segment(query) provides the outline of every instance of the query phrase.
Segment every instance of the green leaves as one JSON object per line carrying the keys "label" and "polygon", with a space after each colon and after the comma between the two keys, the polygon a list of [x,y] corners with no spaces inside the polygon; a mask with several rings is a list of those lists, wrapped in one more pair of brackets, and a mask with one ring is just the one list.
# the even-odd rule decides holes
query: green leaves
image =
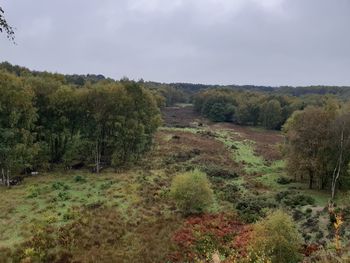
{"label": "green leaves", "polygon": [[185,214],[190,214],[201,213],[207,211],[210,206],[213,202],[213,192],[210,186],[210,184],[206,176],[206,174],[198,170],[177,175],[173,180],[170,193],[172,197],[175,201],[179,209]]}
{"label": "green leaves", "polygon": [[67,85],[64,76],[58,74],[42,73],[34,73],[19,67],[14,67],[5,63],[2,67],[12,73],[0,72],[0,166],[22,169],[33,166],[37,168],[46,167],[50,164],[63,164],[67,169],[76,163],[91,164],[103,163],[109,165],[120,166],[128,162],[138,159],[143,153],[149,149],[153,135],[160,123],[160,112],[153,94],[139,85],[141,84],[131,81],[116,82],[109,80],[103,80],[92,84],[88,82],[83,86]]}

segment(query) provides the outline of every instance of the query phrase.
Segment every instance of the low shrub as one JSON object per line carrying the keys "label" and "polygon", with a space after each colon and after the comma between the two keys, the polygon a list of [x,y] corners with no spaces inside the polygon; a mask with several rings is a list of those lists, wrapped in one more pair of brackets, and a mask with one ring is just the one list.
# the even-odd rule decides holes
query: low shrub
{"label": "low shrub", "polygon": [[40,186],[34,185],[30,187],[28,191],[29,193],[28,192],[27,198],[34,198],[38,197],[41,193],[42,192],[40,188],[38,187]]}
{"label": "low shrub", "polygon": [[52,189],[55,190],[63,190],[65,191],[70,189],[70,187],[66,184],[62,182],[54,182],[52,185]]}
{"label": "low shrub", "polygon": [[304,214],[301,210],[297,209],[294,209],[293,212],[293,218],[295,221],[299,221],[303,219],[304,219],[305,215]]}
{"label": "low shrub", "polygon": [[262,217],[264,217],[269,209],[273,208],[277,207],[276,206],[275,202],[264,197],[258,196],[252,196],[249,195],[245,196],[237,203],[236,208],[238,211],[239,216],[246,222],[248,223],[252,223],[258,220]]}
{"label": "low shrub", "polygon": [[288,191],[290,190],[286,191],[283,191],[276,194],[275,198],[277,202],[282,203],[287,206],[294,208],[298,206],[301,206],[312,205],[315,203],[315,199],[310,196],[305,195],[294,191]]}
{"label": "low shrub", "polygon": [[222,196],[223,200],[225,200],[234,203],[232,202],[236,202],[240,197],[241,196],[240,191],[240,187],[235,184],[231,183],[229,183],[224,186],[222,190]]}
{"label": "low shrub", "polygon": [[66,201],[70,199],[70,196],[68,192],[64,191],[60,191],[58,194],[57,199],[59,201]]}
{"label": "low shrub", "polygon": [[222,178],[227,179],[237,178],[239,175],[234,171],[228,168],[222,167],[215,165],[210,165],[205,167],[204,166],[203,171],[210,177],[218,177]]}
{"label": "low shrub", "polygon": [[256,251],[256,255],[262,252],[271,258],[272,263],[293,263],[300,262],[301,258],[300,250],[302,241],[296,226],[291,217],[286,213],[280,210],[279,210],[270,214],[264,219],[255,224],[253,231],[253,236],[251,244],[253,251]]}
{"label": "low shrub", "polygon": [[173,179],[171,187],[170,194],[174,200],[178,208],[186,215],[191,214],[201,213],[207,211],[210,206],[213,202],[213,192],[211,188],[208,180],[206,174],[196,169],[190,172],[183,173],[178,175]]}
{"label": "low shrub", "polygon": [[86,182],[86,178],[80,175],[78,175],[74,177],[74,182],[79,183],[85,183]]}
{"label": "low shrub", "polygon": [[277,177],[276,181],[278,184],[287,185],[285,184],[289,184],[294,181],[290,178],[283,176],[282,176],[278,178]]}

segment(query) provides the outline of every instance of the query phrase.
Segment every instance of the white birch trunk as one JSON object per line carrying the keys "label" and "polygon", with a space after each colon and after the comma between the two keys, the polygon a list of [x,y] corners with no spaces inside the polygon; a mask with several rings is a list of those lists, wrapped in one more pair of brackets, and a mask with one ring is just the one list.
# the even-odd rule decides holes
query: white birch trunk
{"label": "white birch trunk", "polygon": [[343,153],[344,135],[344,128],[343,128],[341,133],[340,144],[340,150],[338,162],[333,172],[331,189],[332,193],[332,197],[331,195],[332,200],[334,199],[336,191],[337,182],[340,176],[341,169],[342,167],[343,157]]}

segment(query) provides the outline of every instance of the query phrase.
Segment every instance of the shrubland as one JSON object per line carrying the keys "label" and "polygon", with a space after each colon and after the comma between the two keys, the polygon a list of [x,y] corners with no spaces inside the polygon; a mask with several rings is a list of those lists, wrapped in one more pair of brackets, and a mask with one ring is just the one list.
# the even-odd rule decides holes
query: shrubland
{"label": "shrubland", "polygon": [[[287,87],[274,90],[260,87],[203,90],[202,85],[162,84],[107,79],[100,75],[63,75],[32,71],[5,63],[0,66],[0,166],[3,170],[1,182],[12,185],[0,188],[0,262],[266,262],[347,262],[350,235],[348,191],[349,135],[347,102],[337,97],[343,89],[318,88],[310,95],[311,88],[291,90]],[[334,95],[319,95],[326,91]],[[161,113],[164,121],[161,129]]]}

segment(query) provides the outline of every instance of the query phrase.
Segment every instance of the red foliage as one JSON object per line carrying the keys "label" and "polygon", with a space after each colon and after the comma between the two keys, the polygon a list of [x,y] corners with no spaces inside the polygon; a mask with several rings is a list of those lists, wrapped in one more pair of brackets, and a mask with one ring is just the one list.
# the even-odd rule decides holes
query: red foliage
{"label": "red foliage", "polygon": [[249,225],[245,225],[240,232],[235,238],[233,242],[233,246],[236,251],[243,257],[247,255],[247,248],[251,238],[252,238],[252,227]]}
{"label": "red foliage", "polygon": [[302,253],[307,257],[308,257],[314,253],[314,252],[318,251],[320,247],[318,246],[320,245],[315,244],[311,244],[309,245],[305,245],[303,248],[303,249]]}
{"label": "red foliage", "polygon": [[196,245],[199,238],[205,236],[212,237],[219,246],[228,248],[228,249],[237,251],[243,254],[245,253],[245,249],[249,240],[251,232],[251,228],[238,221],[230,215],[223,214],[209,215],[193,216],[188,218],[183,225],[184,226],[175,233],[172,239],[179,249],[171,256],[171,260],[175,262],[183,262],[185,258],[190,261],[196,257],[201,257],[196,250]]}

